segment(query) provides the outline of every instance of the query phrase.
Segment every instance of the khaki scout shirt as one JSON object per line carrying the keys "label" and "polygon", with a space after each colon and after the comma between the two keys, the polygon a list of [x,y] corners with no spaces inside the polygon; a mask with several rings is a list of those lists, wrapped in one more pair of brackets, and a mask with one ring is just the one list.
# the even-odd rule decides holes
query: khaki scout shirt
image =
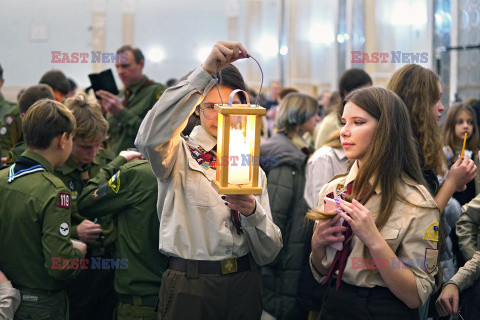
{"label": "khaki scout shirt", "polygon": [[472,258],[468,261],[467,261],[465,265],[459,269],[455,275],[451,278],[449,282],[452,282],[458,286],[460,291],[461,291],[473,285],[480,277],[480,251],[476,251]]}
{"label": "khaki scout shirt", "polygon": [[269,205],[265,174],[260,171],[259,184],[263,189],[263,193],[256,196],[256,212],[249,216],[240,215],[243,234],[237,234],[235,226],[232,222],[230,209],[225,206],[221,197],[212,186],[211,182],[216,176],[216,170],[199,165],[192,157],[188,146],[195,148],[201,147],[209,152],[216,144],[216,138],[209,134],[200,126],[195,127],[188,139],[181,138],[180,134],[196,107],[215,84],[210,74],[199,67],[185,80],[167,90],[147,115],[141,125],[135,143],[138,148],[149,161],[159,184],[158,204],[157,208],[160,219],[160,250],[168,255],[197,260],[220,260],[233,257],[240,257],[250,252],[260,266],[273,261],[282,246],[281,232],[273,222]]}
{"label": "khaki scout shirt", "polygon": [[61,180],[54,175],[52,166],[47,160],[31,150],[26,150],[23,156],[31,159],[42,165],[45,170],[18,177],[11,182],[7,182],[9,169],[0,170],[0,268],[15,286],[51,291],[61,289],[67,280],[71,279],[79,273],[81,269],[73,269],[61,268],[62,262],[76,258],[82,258],[82,253],[74,248],[70,240],[70,193]]}
{"label": "khaki scout shirt", "polygon": [[162,84],[156,83],[152,83],[144,87],[142,86],[149,80],[145,76],[140,82],[128,88],[122,89],[121,96],[128,89],[131,93],[126,107],[121,110],[117,117],[109,113],[106,117],[109,124],[109,130],[108,132],[110,137],[108,141],[110,149],[117,155],[124,150],[134,147],[134,141],[139,127],[143,119],[146,114],[159,98],[165,88]]}
{"label": "khaki scout shirt", "polygon": [[11,281],[0,282],[0,319],[14,319],[14,314],[20,303],[21,298],[18,290],[12,287]]}
{"label": "khaki scout shirt", "polygon": [[[439,212],[438,207],[426,187],[417,184],[406,178],[402,178],[402,182],[398,185],[400,194],[412,203],[427,208],[420,208],[401,201],[397,201],[388,221],[380,232],[393,251],[405,266],[396,263],[391,267],[404,268],[409,268],[413,273],[415,277],[419,296],[424,304],[433,289],[436,270],[438,233],[434,228],[438,230]],[[352,249],[342,279],[347,283],[362,287],[387,286],[376,267],[372,266],[371,256],[363,242],[354,236],[352,242]],[[343,187],[354,180],[358,172],[358,167],[356,161],[347,175],[334,180],[323,187],[319,195],[318,207],[322,211],[324,197],[332,191],[335,196],[342,191]],[[381,197],[381,188],[377,187],[374,194],[364,206],[371,211],[374,220],[378,214]],[[329,269],[337,251],[331,247],[327,247],[325,257],[322,262],[323,267]],[[327,277],[320,275],[312,265],[312,271],[317,281],[322,282]],[[377,261],[378,268],[381,268],[382,261]]]}
{"label": "khaki scout shirt", "polygon": [[103,168],[94,178],[89,181],[79,198],[79,209],[90,219],[110,214],[114,214],[118,233],[116,244],[116,257],[121,265],[115,271],[115,290],[118,294],[138,296],[158,295],[162,274],[166,270],[168,262],[167,257],[159,252],[158,248],[159,238],[159,223],[156,206],[157,202],[157,181],[148,162],[144,160],[134,160],[121,166],[119,170],[108,167]]}
{"label": "khaki scout shirt", "polygon": [[475,252],[479,249],[480,231],[480,196],[477,196],[469,202],[462,206],[462,213],[459,219],[456,224],[456,231],[459,241],[459,247],[463,255],[466,260],[470,260],[474,256]]}

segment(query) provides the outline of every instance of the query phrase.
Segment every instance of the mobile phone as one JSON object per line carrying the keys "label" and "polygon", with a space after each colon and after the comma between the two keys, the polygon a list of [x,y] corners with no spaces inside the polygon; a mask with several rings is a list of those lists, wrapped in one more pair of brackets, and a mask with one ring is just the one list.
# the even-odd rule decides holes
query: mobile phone
{"label": "mobile phone", "polygon": [[[336,203],[334,199],[326,197],[324,199],[324,211],[327,212],[333,212],[337,213],[337,210],[340,206]],[[339,251],[343,249],[343,243],[341,242],[335,242],[330,244],[329,245],[329,246]],[[341,226],[343,222],[343,219],[340,219],[336,224],[331,227],[334,227]],[[341,232],[336,232],[338,233],[334,233],[334,236],[341,236]]]}

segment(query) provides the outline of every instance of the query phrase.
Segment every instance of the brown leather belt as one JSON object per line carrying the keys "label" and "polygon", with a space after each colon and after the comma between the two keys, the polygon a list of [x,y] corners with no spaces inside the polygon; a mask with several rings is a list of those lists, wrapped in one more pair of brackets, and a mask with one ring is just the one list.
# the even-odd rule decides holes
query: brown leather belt
{"label": "brown leather belt", "polygon": [[218,261],[195,260],[191,260],[175,257],[169,257],[169,263],[168,268],[176,271],[187,272],[188,267],[196,269],[196,273],[201,274],[226,274],[243,272],[252,270],[255,266],[253,260],[251,261],[250,255],[246,255],[239,258],[231,258]]}

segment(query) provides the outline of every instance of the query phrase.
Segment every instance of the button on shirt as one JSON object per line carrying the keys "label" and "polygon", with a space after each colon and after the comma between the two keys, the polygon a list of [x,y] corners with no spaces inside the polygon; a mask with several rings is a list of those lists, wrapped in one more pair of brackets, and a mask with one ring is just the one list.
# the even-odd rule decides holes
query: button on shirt
{"label": "button on shirt", "polygon": [[180,135],[194,109],[215,84],[210,74],[199,67],[185,80],[167,90],[147,115],[141,125],[135,143],[138,148],[149,161],[158,180],[158,211],[160,218],[159,250],[167,255],[196,260],[220,260],[232,257],[240,257],[250,252],[259,265],[267,264],[275,258],[282,246],[281,232],[273,222],[270,211],[265,174],[260,169],[259,184],[263,189],[263,193],[256,196],[256,212],[249,216],[240,215],[243,233],[238,234],[231,220],[231,211],[210,183],[216,176],[215,169],[202,167],[191,155],[189,146],[193,148],[201,147],[208,152],[216,145],[217,140],[200,126],[195,127],[189,138],[184,138]]}

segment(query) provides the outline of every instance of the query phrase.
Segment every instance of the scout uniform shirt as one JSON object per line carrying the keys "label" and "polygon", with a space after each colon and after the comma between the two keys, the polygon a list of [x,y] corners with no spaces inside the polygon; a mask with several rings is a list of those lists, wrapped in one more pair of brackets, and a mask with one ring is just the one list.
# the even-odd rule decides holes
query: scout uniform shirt
{"label": "scout uniform shirt", "polygon": [[183,139],[180,135],[195,107],[214,85],[216,80],[200,66],[185,80],[166,91],[145,118],[140,127],[136,142],[136,146],[149,161],[159,184],[157,209],[160,217],[160,250],[168,255],[187,259],[217,261],[234,257],[242,257],[250,252],[259,266],[272,262],[282,247],[282,239],[280,230],[273,222],[270,210],[264,171],[259,170],[259,184],[263,189],[263,194],[255,195],[256,207],[254,214],[247,216],[240,214],[242,232],[237,232],[230,209],[226,207],[221,197],[211,184],[217,173],[208,162],[199,163],[191,154],[211,151],[216,144],[216,139],[200,126],[194,127],[189,139]]}
{"label": "scout uniform shirt", "polygon": [[17,105],[4,99],[3,95],[0,94],[0,157],[6,157],[9,149],[11,149],[18,141],[22,136],[21,120],[19,110]]}
{"label": "scout uniform shirt", "polygon": [[0,268],[8,277],[17,289],[19,287],[52,291],[58,290],[64,287],[65,281],[74,277],[80,272],[80,268],[62,268],[61,264],[67,260],[78,259],[82,258],[82,253],[74,248],[70,240],[70,193],[61,180],[53,174],[53,168],[47,160],[31,150],[27,150],[15,164],[13,176],[11,168],[0,170]]}
{"label": "scout uniform shirt", "polygon": [[472,258],[466,262],[464,266],[460,268],[457,272],[448,282],[456,284],[460,291],[462,291],[473,285],[477,281],[479,280],[480,276],[480,251],[476,251]]}
{"label": "scout uniform shirt", "polygon": [[136,296],[156,296],[159,290],[162,274],[166,269],[168,261],[166,257],[158,251],[159,235],[159,222],[156,209],[157,199],[157,183],[149,163],[144,160],[135,160],[121,166],[118,171],[111,167],[103,168],[94,178],[90,180],[79,198],[79,210],[85,214],[87,218],[91,219],[114,213],[118,232],[116,243],[116,257],[119,261],[119,268],[115,268],[115,290],[118,294]]}
{"label": "scout uniform shirt", "polygon": [[456,224],[456,232],[458,237],[459,247],[463,255],[466,260],[470,260],[474,255],[479,248],[480,232],[480,217],[479,213],[480,209],[480,196],[476,196],[476,197],[462,207],[462,213],[459,219]]}
{"label": "scout uniform shirt", "polygon": [[[417,184],[407,177],[403,177],[397,187],[399,194],[412,204],[401,201],[396,201],[389,219],[380,232],[387,243],[399,259],[393,262],[392,268],[407,268],[411,270],[415,277],[419,296],[423,304],[432,292],[436,270],[439,217],[439,210],[434,200],[425,186]],[[343,274],[342,281],[355,286],[370,288],[376,286],[388,287],[378,271],[382,266],[382,261],[373,261],[367,247],[354,235],[352,240],[351,251]],[[330,194],[336,196],[345,190],[345,186],[353,182],[358,172],[358,166],[356,161],[347,175],[333,180],[323,187],[319,195],[318,209],[323,210],[324,197]],[[365,205],[375,219],[378,214],[382,190],[378,185],[374,193]],[[325,256],[321,263],[326,269],[330,267],[337,251],[331,247],[327,247]],[[310,260],[311,268],[315,278],[321,283],[327,277],[317,272]]]}
{"label": "scout uniform shirt", "polygon": [[[72,195],[72,236],[78,239],[77,227],[85,218],[83,217],[83,213],[78,211],[77,205],[79,196],[86,185],[88,179],[95,177],[102,167],[109,166],[117,170],[122,165],[126,163],[126,159],[120,156],[116,157],[108,150],[101,148],[96,156],[91,163],[83,165],[76,163],[70,158],[60,167],[55,170],[55,173],[65,184],[69,188]],[[106,247],[115,241],[116,231],[111,217],[104,217],[98,221],[102,228],[102,232],[105,237],[102,247]],[[100,243],[96,243],[95,247],[100,246]]]}
{"label": "scout uniform shirt", "polygon": [[126,106],[116,117],[111,114],[107,114],[106,118],[109,124],[109,129],[108,133],[110,137],[108,141],[109,147],[114,154],[118,154],[122,151],[134,147],[134,140],[140,125],[144,117],[150,109],[155,103],[166,88],[162,84],[156,83],[144,77],[140,82],[128,88],[126,88],[119,94],[124,95],[123,101],[124,107],[127,98]]}
{"label": "scout uniform shirt", "polygon": [[10,166],[11,165],[20,157],[27,148],[27,146],[24,140],[22,139],[21,141],[16,144],[13,148],[8,151],[8,157],[7,155],[6,165]]}

